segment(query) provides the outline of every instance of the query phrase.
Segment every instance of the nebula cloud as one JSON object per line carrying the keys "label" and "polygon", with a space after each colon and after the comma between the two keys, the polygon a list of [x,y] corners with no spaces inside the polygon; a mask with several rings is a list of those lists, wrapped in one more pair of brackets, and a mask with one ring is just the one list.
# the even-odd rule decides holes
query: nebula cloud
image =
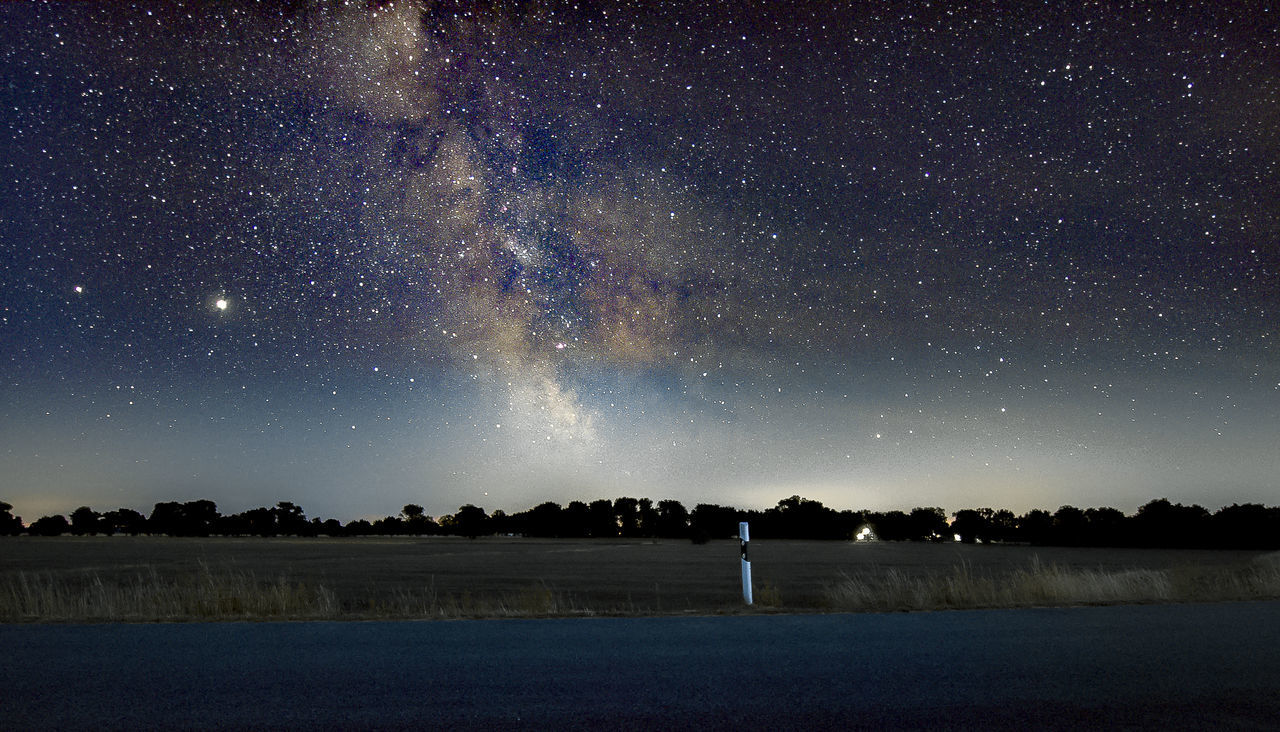
{"label": "nebula cloud", "polygon": [[[574,144],[597,133],[587,130],[568,130],[501,77],[499,61],[521,44],[508,21],[495,17],[434,24],[428,8],[409,1],[374,9],[347,6],[315,15],[308,33],[316,95],[364,121],[366,139],[374,140],[365,155],[371,173],[361,221],[365,235],[394,241],[429,278],[429,297],[441,304],[431,330],[443,335],[453,361],[510,387],[511,411],[538,415],[551,435],[586,441],[592,437],[591,418],[561,374],[563,364],[589,362],[639,367],[671,359],[680,349],[688,317],[698,315],[697,273],[714,254],[716,234],[691,194],[673,189],[650,170],[587,163],[592,150]],[[693,241],[704,251],[688,251]]]}

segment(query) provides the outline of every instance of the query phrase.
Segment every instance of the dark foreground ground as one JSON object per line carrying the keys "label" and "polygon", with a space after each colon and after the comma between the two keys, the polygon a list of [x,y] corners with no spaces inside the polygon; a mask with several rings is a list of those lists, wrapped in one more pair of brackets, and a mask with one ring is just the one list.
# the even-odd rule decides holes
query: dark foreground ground
{"label": "dark foreground ground", "polygon": [[[738,541],[715,541],[698,547],[687,541],[487,538],[472,541],[458,538],[188,538],[120,537],[0,538],[0,581],[25,573],[73,583],[127,581],[139,574],[153,571],[161,578],[184,577],[201,571],[248,573],[264,581],[283,576],[291,582],[328,587],[347,605],[357,608],[406,593],[489,596],[545,588],[555,593],[566,607],[598,613],[647,614],[720,612],[738,605],[741,591]],[[859,544],[835,541],[753,541],[751,551],[757,598],[775,606],[794,609],[823,607],[825,589],[847,574],[897,572],[914,577],[965,566],[977,573],[1001,574],[1031,567],[1033,562],[1075,569],[1114,571],[1130,569],[1223,568],[1247,565],[1259,552],[897,543]]]}
{"label": "dark foreground ground", "polygon": [[7,729],[275,729],[533,728],[630,729],[939,729],[1275,729],[1280,722],[1280,602],[881,614],[414,622],[0,626],[3,726]]}

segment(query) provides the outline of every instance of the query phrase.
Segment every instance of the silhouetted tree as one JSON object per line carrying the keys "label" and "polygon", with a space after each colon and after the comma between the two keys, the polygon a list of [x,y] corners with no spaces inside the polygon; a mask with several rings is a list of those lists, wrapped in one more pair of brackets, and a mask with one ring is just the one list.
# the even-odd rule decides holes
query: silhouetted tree
{"label": "silhouetted tree", "polygon": [[242,515],[246,522],[250,533],[263,537],[272,537],[278,534],[277,514],[275,510],[264,507],[259,507],[244,512]]}
{"label": "silhouetted tree", "polygon": [[689,531],[689,513],[678,500],[666,499],[658,502],[656,512],[655,535],[666,538],[686,538]]}
{"label": "silhouetted tree", "polygon": [[213,528],[212,533],[224,536],[241,536],[253,534],[253,529],[250,521],[245,513],[239,513],[228,515],[220,516],[215,523]]}
{"label": "silhouetted tree", "polygon": [[105,531],[112,534],[116,533],[127,534],[131,536],[135,536],[146,531],[147,521],[146,517],[137,511],[127,508],[119,508],[103,514],[101,521]]}
{"label": "silhouetted tree", "polygon": [[564,536],[579,538],[591,535],[590,518],[590,508],[585,502],[575,500],[570,502],[565,508],[562,514]]}
{"label": "silhouetted tree", "polygon": [[795,494],[778,502],[777,507],[765,511],[759,532],[754,525],[752,531],[753,536],[759,534],[761,538],[816,539],[851,539],[852,527],[844,528],[837,512],[824,506],[820,501],[803,498]]}
{"label": "silhouetted tree", "polygon": [[183,536],[183,513],[182,504],[170,501],[156,503],[151,514],[148,519],[148,533],[155,534],[163,534],[171,536]]}
{"label": "silhouetted tree", "polygon": [[966,543],[985,542],[990,540],[991,532],[991,526],[989,518],[994,512],[989,508],[981,508],[979,509],[965,509],[957,512],[951,525],[952,531],[961,537],[961,541]]}
{"label": "silhouetted tree", "polygon": [[427,535],[439,533],[439,525],[430,517],[425,515],[424,509],[416,504],[406,504],[401,511],[404,518],[403,528],[404,532],[411,535]]}
{"label": "silhouetted tree", "polygon": [[1034,509],[1018,519],[1017,524],[1019,534],[1024,540],[1037,545],[1047,544],[1053,542],[1053,516],[1044,509]]}
{"label": "silhouetted tree", "polygon": [[[879,513],[830,509],[818,501],[792,495],[764,512],[703,503],[688,512],[679,501],[623,497],[614,500],[572,501],[564,508],[550,500],[510,516],[497,509],[490,515],[470,503],[436,524],[418,504],[406,504],[399,516],[389,516],[372,523],[360,519],[344,526],[335,519],[307,519],[301,507],[288,501],[224,517],[211,500],[156,503],[150,518],[125,507],[99,515],[86,505],[76,509],[69,518],[48,515],[25,530],[34,535],[152,532],[174,536],[239,535],[361,535],[375,533],[390,535],[447,533],[474,537],[494,532],[548,537],[687,536],[699,541],[736,536],[739,521],[751,521],[756,538],[847,539],[868,522],[879,538],[887,540],[935,540],[957,534],[965,541],[1023,541],[1039,544],[1104,546],[1215,547],[1280,549],[1280,507],[1235,503],[1212,514],[1201,506],[1175,504],[1164,498],[1150,501],[1130,517],[1111,507],[1081,509],[1065,504],[1052,514],[1037,508],[1018,518],[1009,510],[985,508],[959,510],[949,527],[942,508],[926,507]],[[21,519],[12,515],[10,503],[0,502],[0,535],[24,531]]]}
{"label": "silhouetted tree", "polygon": [[871,513],[867,515],[866,522],[871,525],[873,531],[879,540],[890,541],[917,540],[924,536],[918,536],[915,524],[910,515],[898,510],[890,510],[892,511]]}
{"label": "silhouetted tree", "polygon": [[272,510],[275,515],[277,530],[281,535],[290,536],[305,535],[307,531],[307,520],[302,507],[289,501],[280,501]]}
{"label": "silhouetted tree", "polygon": [[1018,540],[1017,517],[1008,509],[998,509],[991,512],[986,518],[988,529],[987,541],[1010,542]]}
{"label": "silhouetted tree", "polygon": [[70,527],[71,533],[77,536],[92,535],[99,533],[101,515],[87,506],[81,506],[74,510],[70,517]]}
{"label": "silhouetted tree", "polygon": [[1053,543],[1060,545],[1077,546],[1084,544],[1087,536],[1087,521],[1083,510],[1071,505],[1063,505],[1053,514]]}
{"label": "silhouetted tree", "polygon": [[692,531],[696,534],[704,534],[711,539],[724,539],[736,536],[738,529],[739,513],[738,509],[714,504],[696,504],[690,515],[690,523]]}
{"label": "silhouetted tree", "polygon": [[912,509],[909,515],[911,523],[911,540],[931,540],[948,538],[949,529],[946,512],[941,507],[917,507]]}
{"label": "silhouetted tree", "polygon": [[188,502],[183,504],[182,509],[184,528],[187,536],[208,536],[214,531],[220,515],[216,505],[213,501],[201,499]]}
{"label": "silhouetted tree", "polygon": [[1094,546],[1119,546],[1132,542],[1132,538],[1126,536],[1128,520],[1122,512],[1114,508],[1101,507],[1085,509],[1084,515],[1086,526],[1086,532],[1085,543]]}
{"label": "silhouetted tree", "polygon": [[1179,547],[1202,546],[1207,543],[1210,528],[1208,511],[1199,505],[1186,506],[1171,503],[1166,497],[1149,502],[1139,509],[1133,520],[1134,534],[1144,546],[1163,547]]}
{"label": "silhouetted tree", "polygon": [[368,521],[364,519],[357,519],[347,523],[344,528],[345,533],[350,536],[367,536],[373,534],[374,530],[372,524]]}
{"label": "silhouetted tree", "polygon": [[155,504],[152,514],[148,519],[148,533],[163,534],[173,536],[207,536],[212,532],[220,517],[215,502],[201,499],[182,504],[175,502],[163,502]]}
{"label": "silhouetted tree", "polygon": [[600,499],[592,502],[588,507],[589,517],[590,536],[597,538],[610,538],[618,536],[618,525],[612,502],[606,499]]}
{"label": "silhouetted tree", "polygon": [[1219,510],[1212,518],[1211,523],[1214,546],[1226,548],[1255,549],[1280,549],[1280,507],[1269,508],[1259,504],[1233,504]]}
{"label": "silhouetted tree", "polygon": [[339,520],[331,518],[323,521],[318,529],[317,533],[323,535],[331,537],[338,537],[346,535],[346,531]]}
{"label": "silhouetted tree", "polygon": [[506,514],[502,509],[495,509],[488,517],[485,534],[492,534],[513,536],[522,535],[524,531],[522,523],[514,516]]}
{"label": "silhouetted tree", "polygon": [[406,532],[404,520],[397,516],[388,516],[375,520],[372,524],[372,532],[377,535],[384,536],[402,535]]}
{"label": "silhouetted tree", "polygon": [[455,534],[474,539],[481,535],[489,533],[488,516],[484,509],[471,504],[465,504],[459,508],[457,513],[442,520],[442,525]]}
{"label": "silhouetted tree", "polygon": [[659,535],[658,524],[659,517],[652,500],[648,498],[640,498],[637,503],[637,536],[652,537]]}
{"label": "silhouetted tree", "polygon": [[28,528],[28,534],[35,536],[58,536],[67,532],[71,527],[65,516],[59,515],[45,516],[38,519]]}
{"label": "silhouetted tree", "polygon": [[639,533],[639,503],[637,499],[628,497],[619,497],[612,503],[617,523],[619,535],[623,537],[636,537]]}
{"label": "silhouetted tree", "polygon": [[16,516],[11,513],[12,505],[6,502],[0,501],[0,535],[16,535],[22,532],[23,528],[23,524],[20,516]]}
{"label": "silhouetted tree", "polygon": [[559,504],[549,501],[538,505],[526,512],[525,519],[524,533],[529,536],[538,537],[553,537],[561,535],[561,519],[563,510]]}

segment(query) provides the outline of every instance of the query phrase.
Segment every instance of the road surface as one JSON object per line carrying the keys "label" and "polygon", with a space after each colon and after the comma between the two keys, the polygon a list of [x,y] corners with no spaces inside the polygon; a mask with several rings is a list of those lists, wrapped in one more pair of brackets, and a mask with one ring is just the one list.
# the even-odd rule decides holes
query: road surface
{"label": "road surface", "polygon": [[1280,729],[1280,602],[1216,604],[884,614],[399,622],[0,626],[0,727],[7,729],[245,728],[264,729],[538,728],[883,729],[997,729],[1110,727]]}

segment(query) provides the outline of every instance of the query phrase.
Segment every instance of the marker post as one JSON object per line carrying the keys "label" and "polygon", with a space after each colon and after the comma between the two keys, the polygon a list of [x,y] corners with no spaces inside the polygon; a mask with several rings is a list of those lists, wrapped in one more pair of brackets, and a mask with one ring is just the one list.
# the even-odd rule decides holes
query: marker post
{"label": "marker post", "polygon": [[748,522],[740,522],[739,527],[739,531],[741,551],[741,567],[743,594],[744,600],[747,605],[753,605],[753,600],[751,570],[748,551],[749,539],[749,527]]}

